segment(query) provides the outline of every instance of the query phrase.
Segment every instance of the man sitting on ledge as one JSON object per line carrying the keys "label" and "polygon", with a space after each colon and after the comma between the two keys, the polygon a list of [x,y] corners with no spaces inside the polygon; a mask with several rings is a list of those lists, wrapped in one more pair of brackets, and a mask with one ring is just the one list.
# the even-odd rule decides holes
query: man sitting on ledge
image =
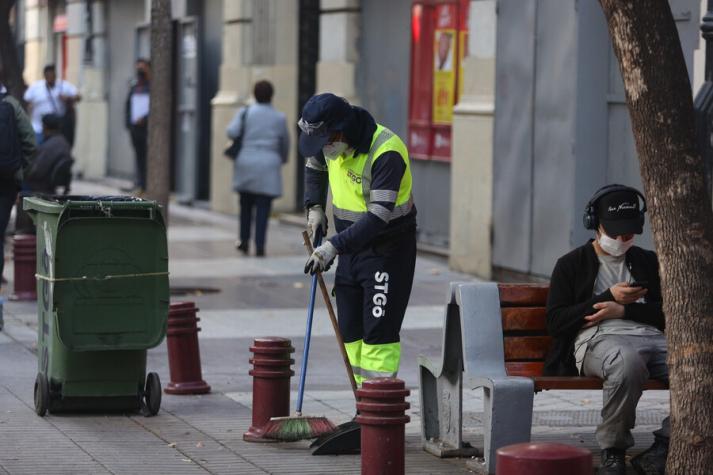
{"label": "man sitting on ledge", "polygon": [[[644,196],[636,189],[620,185],[608,185],[597,191],[587,204],[584,215],[584,226],[596,232],[595,238],[558,259],[552,274],[547,307],[547,328],[554,341],[545,363],[545,376],[569,376],[578,375],[601,378],[603,382],[603,398],[602,421],[596,431],[596,439],[602,450],[602,460],[597,474],[602,475],[626,474],[625,451],[635,444],[630,430],[635,426],[636,408],[644,385],[649,378],[668,381],[667,350],[657,256],[654,252],[633,245],[635,234],[641,234],[645,218],[646,202]],[[669,418],[665,417],[661,429],[654,432],[655,442],[651,448],[631,460],[632,466],[641,474],[664,474],[670,430]]]}

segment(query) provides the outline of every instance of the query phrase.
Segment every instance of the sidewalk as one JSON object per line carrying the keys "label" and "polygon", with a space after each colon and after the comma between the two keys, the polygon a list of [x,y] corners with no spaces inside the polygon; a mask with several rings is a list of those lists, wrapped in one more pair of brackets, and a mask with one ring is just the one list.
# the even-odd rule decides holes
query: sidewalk
{"label": "sidewalk", "polygon": [[[5,302],[5,329],[0,338],[0,474],[45,473],[87,474],[278,473],[360,473],[359,456],[313,457],[304,442],[285,444],[251,444],[241,441],[251,419],[251,384],[248,348],[255,336],[277,335],[291,338],[300,362],[309,280],[301,271],[306,259],[299,228],[274,220],[270,224],[266,258],[242,257],[235,252],[236,219],[204,210],[171,205],[169,235],[171,288],[204,289],[189,296],[172,297],[172,301],[193,300],[200,309],[200,339],[204,378],[212,387],[212,393],[204,396],[164,396],[160,414],[150,419],[137,415],[50,415],[41,419],[34,414],[32,389],[36,372],[36,315],[34,303]],[[402,333],[402,364],[400,376],[411,389],[406,459],[407,473],[468,473],[463,459],[440,460],[420,450],[420,426],[416,356],[420,353],[436,356],[440,351],[440,331],[448,282],[474,279],[448,270],[445,260],[419,255],[413,293]],[[317,304],[304,413],[327,416],[335,423],[345,422],[354,415],[354,402],[323,305]],[[536,394],[532,440],[550,440],[588,447],[598,456],[593,434],[601,406],[601,391],[561,391]],[[636,432],[637,451],[647,447],[652,441],[651,433],[669,408],[667,391],[647,391],[640,402]],[[482,398],[479,391],[465,391],[464,396],[465,437],[476,446],[481,445]],[[148,369],[159,373],[164,387],[169,380],[165,342],[148,353]],[[79,182],[73,191],[78,194],[118,192],[100,185]],[[7,262],[5,275],[10,281],[3,294],[12,288],[12,262]],[[327,274],[328,285],[333,281],[334,271]]]}

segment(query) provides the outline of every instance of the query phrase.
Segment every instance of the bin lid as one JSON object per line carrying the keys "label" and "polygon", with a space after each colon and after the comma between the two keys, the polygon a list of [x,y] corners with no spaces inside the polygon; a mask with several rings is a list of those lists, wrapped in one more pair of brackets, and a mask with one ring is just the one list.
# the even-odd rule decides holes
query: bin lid
{"label": "bin lid", "polygon": [[60,213],[53,255],[53,275],[42,281],[42,285],[51,285],[52,292],[41,292],[40,299],[51,298],[58,335],[63,344],[73,351],[128,350],[146,349],[158,345],[165,336],[169,303],[167,232],[157,202],[136,199],[112,200],[75,200],[71,198],[66,200],[26,199],[37,212]]}
{"label": "bin lid", "polygon": [[59,214],[68,209],[75,209],[88,211],[93,210],[103,212],[108,209],[143,208],[147,209],[160,207],[156,201],[147,200],[140,198],[130,196],[112,195],[54,195],[36,194],[23,198],[23,209],[31,212],[33,211],[51,214]]}

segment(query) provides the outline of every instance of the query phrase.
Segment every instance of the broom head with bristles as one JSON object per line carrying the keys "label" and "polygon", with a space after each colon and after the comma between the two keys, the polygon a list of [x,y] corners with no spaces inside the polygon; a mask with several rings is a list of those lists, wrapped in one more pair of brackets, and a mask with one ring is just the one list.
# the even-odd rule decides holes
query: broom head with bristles
{"label": "broom head with bristles", "polygon": [[303,416],[294,416],[292,417],[280,417],[272,418],[264,425],[262,429],[264,437],[287,442],[316,438],[332,432],[336,430],[336,426],[325,417]]}

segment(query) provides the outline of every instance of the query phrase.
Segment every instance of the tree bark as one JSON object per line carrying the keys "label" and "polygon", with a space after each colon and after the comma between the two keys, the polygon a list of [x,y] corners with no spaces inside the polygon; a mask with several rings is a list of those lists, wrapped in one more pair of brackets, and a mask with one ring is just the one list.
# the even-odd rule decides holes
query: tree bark
{"label": "tree bark", "polygon": [[668,1],[664,0],[631,1],[600,0],[623,78],[644,187],[659,261],[666,319],[670,384],[672,436],[666,473],[683,475],[713,473],[713,339],[713,213],[706,193],[703,161],[697,149],[691,88],[677,31]]}
{"label": "tree bark", "polygon": [[21,101],[24,91],[24,85],[17,56],[16,43],[9,24],[9,16],[13,5],[15,4],[16,0],[0,0],[0,80],[5,86],[10,94],[14,96]]}
{"label": "tree bark", "polygon": [[147,190],[147,197],[157,201],[163,206],[164,218],[168,222],[168,212],[170,173],[170,158],[172,138],[172,63],[173,43],[171,5],[171,0],[151,0],[151,71],[150,108],[148,130]]}

